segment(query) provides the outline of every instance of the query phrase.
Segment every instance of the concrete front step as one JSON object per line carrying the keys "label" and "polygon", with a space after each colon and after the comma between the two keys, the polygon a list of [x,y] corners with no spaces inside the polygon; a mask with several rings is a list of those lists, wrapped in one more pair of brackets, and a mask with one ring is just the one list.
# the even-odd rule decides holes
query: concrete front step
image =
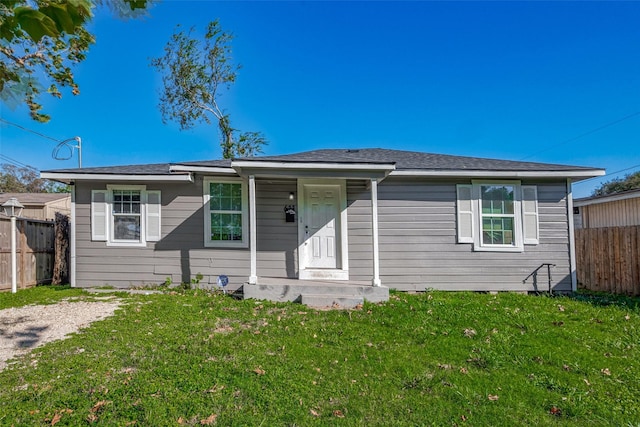
{"label": "concrete front step", "polygon": [[333,298],[358,298],[360,303],[364,300],[371,302],[383,302],[389,300],[389,289],[385,287],[374,287],[370,285],[363,285],[351,283],[344,283],[292,280],[284,280],[280,282],[270,278],[268,283],[251,284],[245,283],[243,287],[243,295],[245,300],[250,298],[280,302],[302,302],[302,295],[317,296],[321,296]]}
{"label": "concrete front step", "polygon": [[303,294],[301,297],[301,303],[313,308],[354,308],[364,303],[364,297],[350,297],[326,295],[313,295]]}

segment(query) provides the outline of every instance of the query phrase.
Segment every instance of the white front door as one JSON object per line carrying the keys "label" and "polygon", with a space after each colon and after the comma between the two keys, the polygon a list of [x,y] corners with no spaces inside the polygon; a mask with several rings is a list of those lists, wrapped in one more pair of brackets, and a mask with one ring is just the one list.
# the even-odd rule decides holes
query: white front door
{"label": "white front door", "polygon": [[339,257],[340,245],[339,239],[340,235],[339,225],[340,217],[340,187],[336,185],[324,185],[306,184],[304,188],[305,197],[304,230],[304,245],[306,256],[306,267],[312,269],[335,269],[340,267]]}

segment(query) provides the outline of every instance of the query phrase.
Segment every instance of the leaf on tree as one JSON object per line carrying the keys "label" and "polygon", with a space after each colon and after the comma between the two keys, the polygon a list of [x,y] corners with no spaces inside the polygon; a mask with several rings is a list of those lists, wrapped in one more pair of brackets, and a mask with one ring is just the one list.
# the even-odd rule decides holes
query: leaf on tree
{"label": "leaf on tree", "polygon": [[36,43],[41,41],[44,36],[55,37],[59,35],[59,32],[54,21],[49,17],[40,11],[32,9],[31,7],[19,7],[15,9],[15,17],[21,27]]}

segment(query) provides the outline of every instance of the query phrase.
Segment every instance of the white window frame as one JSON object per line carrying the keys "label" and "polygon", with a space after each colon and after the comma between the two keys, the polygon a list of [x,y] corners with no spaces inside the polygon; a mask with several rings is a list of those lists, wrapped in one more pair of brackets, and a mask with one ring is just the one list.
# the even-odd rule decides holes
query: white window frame
{"label": "white window frame", "polygon": [[[204,247],[210,247],[233,248],[248,248],[249,234],[248,219],[249,215],[248,196],[248,188],[246,180],[241,178],[229,177],[205,177],[203,180],[203,200],[204,222]],[[242,241],[218,241],[211,240],[211,221],[210,198],[210,183],[230,183],[241,184],[241,198],[242,196],[241,209],[239,212],[242,216]]]}
{"label": "white window frame", "polygon": [[[146,185],[107,185],[107,207],[108,205],[107,214],[108,237],[107,246],[138,247],[147,245],[146,233],[146,207],[147,203],[146,196]],[[113,194],[114,190],[131,190],[140,191],[140,240],[116,240],[114,237],[114,221],[116,216],[113,211]]]}
{"label": "white window frame", "polygon": [[[458,243],[471,243],[474,251],[517,252],[523,252],[525,247],[531,245],[536,245],[540,243],[540,231],[538,197],[538,186],[529,184],[524,185],[518,180],[472,180],[470,184],[456,184],[456,231]],[[480,197],[480,190],[482,185],[509,185],[514,187],[514,245],[495,245],[482,243],[482,209]]]}
{"label": "white window frame", "polygon": [[[97,242],[106,242],[106,246],[123,247],[144,247],[149,242],[156,242],[161,240],[162,236],[161,212],[162,208],[161,190],[147,190],[145,185],[109,185],[104,188],[91,190],[91,240]],[[113,212],[113,190],[133,190],[140,191],[140,240],[114,240],[114,220],[115,216]],[[150,204],[150,195],[154,195]]]}
{"label": "white window frame", "polygon": [[[524,244],[522,228],[522,207],[521,203],[522,195],[520,181],[486,180],[472,180],[473,189],[472,193],[474,196],[475,219],[478,231],[474,236],[474,250],[481,251],[490,251],[521,252],[524,250]],[[481,188],[484,186],[502,186],[500,185],[513,187],[514,196],[513,205],[513,214],[482,214]],[[483,242],[483,216],[513,218],[513,244],[492,244]]]}

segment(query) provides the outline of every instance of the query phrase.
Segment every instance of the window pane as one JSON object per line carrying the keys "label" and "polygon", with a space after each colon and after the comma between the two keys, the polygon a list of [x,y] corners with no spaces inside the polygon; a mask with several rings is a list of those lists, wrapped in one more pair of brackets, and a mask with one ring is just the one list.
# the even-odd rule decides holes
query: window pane
{"label": "window pane", "polygon": [[224,241],[242,241],[242,214],[212,213],[211,216],[211,240]]}
{"label": "window pane", "polygon": [[241,199],[241,184],[235,183],[237,184],[232,184],[232,195],[234,198]]}
{"label": "window pane", "polygon": [[239,241],[243,241],[243,220],[242,211],[243,207],[242,200],[242,183],[227,182],[209,183],[210,198],[209,203],[211,225],[209,232],[212,241],[228,242]]}
{"label": "window pane", "polygon": [[490,185],[484,186],[481,186],[482,212],[484,214],[505,214],[512,215],[514,212],[514,187],[507,185]]}
{"label": "window pane", "polygon": [[234,211],[242,211],[242,185],[239,183],[210,183],[210,210],[219,211],[219,210]]}
{"label": "window pane", "polygon": [[514,231],[514,223],[513,218],[505,217],[483,217],[482,227],[483,237],[483,244],[506,245],[511,245],[515,242],[513,241]]}
{"label": "window pane", "polygon": [[210,186],[210,194],[211,198],[219,198],[220,196],[220,183],[211,183]]}
{"label": "window pane", "polygon": [[230,197],[222,197],[220,200],[220,209],[223,210],[230,210],[231,208],[231,201]]}
{"label": "window pane", "polygon": [[113,190],[113,212],[117,214],[122,213],[141,213],[141,194],[140,190]]}
{"label": "window pane", "polygon": [[133,240],[140,241],[140,216],[114,216],[114,240]]}

